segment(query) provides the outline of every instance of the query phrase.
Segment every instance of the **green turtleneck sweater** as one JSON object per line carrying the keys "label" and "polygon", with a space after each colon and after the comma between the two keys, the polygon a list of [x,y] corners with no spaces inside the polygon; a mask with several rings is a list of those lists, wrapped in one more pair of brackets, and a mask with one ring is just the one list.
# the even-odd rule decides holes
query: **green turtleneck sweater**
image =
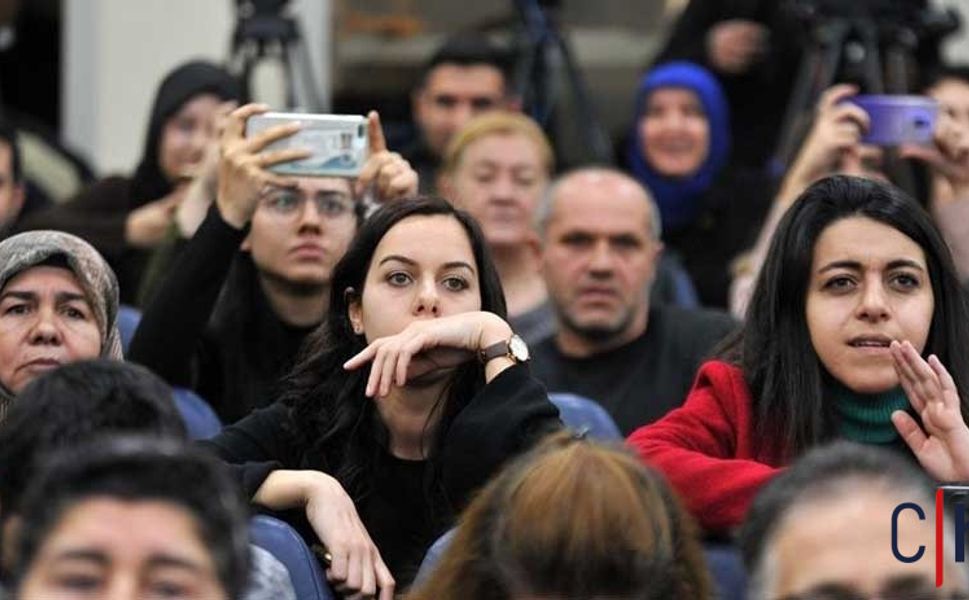
{"label": "green turtleneck sweater", "polygon": [[910,402],[900,386],[882,393],[874,394],[862,394],[854,392],[838,382],[828,382],[825,386],[825,393],[833,402],[839,419],[838,432],[841,438],[865,444],[889,445],[898,443],[900,437],[891,420],[891,414],[897,410],[910,410]]}

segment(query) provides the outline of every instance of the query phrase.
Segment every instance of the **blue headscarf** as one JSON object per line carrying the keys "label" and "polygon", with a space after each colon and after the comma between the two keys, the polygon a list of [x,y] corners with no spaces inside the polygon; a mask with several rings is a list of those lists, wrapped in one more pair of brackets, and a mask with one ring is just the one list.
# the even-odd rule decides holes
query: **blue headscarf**
{"label": "blue headscarf", "polygon": [[[723,91],[719,83],[711,73],[699,65],[685,61],[667,62],[653,69],[642,78],[637,89],[635,116],[627,150],[627,161],[634,176],[651,191],[659,207],[664,229],[674,230],[690,223],[696,218],[703,207],[703,197],[727,162],[731,143],[728,105]],[[638,123],[650,94],[659,88],[678,88],[692,90],[699,99],[709,123],[709,152],[697,172],[686,178],[674,179],[658,174],[647,162],[642,154]]]}

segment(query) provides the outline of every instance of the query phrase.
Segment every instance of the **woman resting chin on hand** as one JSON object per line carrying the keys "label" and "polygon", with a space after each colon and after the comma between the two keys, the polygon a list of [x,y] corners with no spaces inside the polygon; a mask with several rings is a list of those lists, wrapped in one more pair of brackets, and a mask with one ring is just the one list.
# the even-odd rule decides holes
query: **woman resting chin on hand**
{"label": "woman resting chin on hand", "polygon": [[330,561],[327,576],[340,594],[386,598],[409,585],[429,545],[449,527],[469,496],[506,460],[529,446],[542,432],[559,427],[557,411],[523,364],[528,352],[506,322],[503,294],[479,228],[468,215],[440,199],[419,198],[387,204],[369,218],[334,271],[329,310],[324,325],[308,340],[303,359],[290,374],[280,401],[230,427],[209,442],[226,461],[241,465],[240,475],[256,503],[275,509],[302,508],[311,534],[324,544]]}

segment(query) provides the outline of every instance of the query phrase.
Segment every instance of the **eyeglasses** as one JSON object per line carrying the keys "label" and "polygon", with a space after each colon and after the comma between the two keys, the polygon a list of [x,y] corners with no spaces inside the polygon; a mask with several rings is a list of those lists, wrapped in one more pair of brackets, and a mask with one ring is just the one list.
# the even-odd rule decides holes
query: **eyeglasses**
{"label": "eyeglasses", "polygon": [[317,212],[325,218],[333,220],[353,213],[354,207],[353,201],[348,194],[337,191],[321,191],[311,196],[294,189],[280,188],[272,188],[263,195],[260,201],[261,205],[273,214],[282,217],[291,217],[301,212],[307,200],[312,200],[316,206]]}

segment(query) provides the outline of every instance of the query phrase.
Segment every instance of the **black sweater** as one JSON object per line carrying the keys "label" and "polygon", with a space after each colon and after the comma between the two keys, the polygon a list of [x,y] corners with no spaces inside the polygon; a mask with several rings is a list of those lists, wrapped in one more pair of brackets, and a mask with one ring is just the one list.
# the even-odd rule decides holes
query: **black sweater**
{"label": "black sweater", "polygon": [[[383,451],[373,474],[373,490],[357,507],[362,520],[401,589],[410,584],[426,551],[436,538],[453,525],[454,516],[466,504],[472,493],[487,481],[505,461],[526,449],[542,434],[560,426],[557,409],[549,402],[543,386],[530,375],[526,366],[518,365],[505,370],[480,390],[443,433],[445,437],[441,447],[440,470],[446,505],[429,508],[425,490],[427,461],[405,461]],[[258,410],[203,444],[235,467],[234,472],[250,499],[274,469],[316,469],[320,463],[298,440],[297,427],[287,406],[277,403],[267,408]],[[303,514],[291,511],[282,515],[307,537],[308,544],[316,541]]]}
{"label": "black sweater", "polygon": [[172,385],[193,389],[208,402],[224,422],[233,422],[245,416],[254,408],[266,406],[275,398],[277,381],[291,368],[303,340],[314,327],[300,328],[283,323],[272,309],[262,290],[250,254],[238,251],[247,231],[234,228],[223,220],[214,206],[194,236],[187,244],[144,314],[130,346],[129,359],[149,367]]}

